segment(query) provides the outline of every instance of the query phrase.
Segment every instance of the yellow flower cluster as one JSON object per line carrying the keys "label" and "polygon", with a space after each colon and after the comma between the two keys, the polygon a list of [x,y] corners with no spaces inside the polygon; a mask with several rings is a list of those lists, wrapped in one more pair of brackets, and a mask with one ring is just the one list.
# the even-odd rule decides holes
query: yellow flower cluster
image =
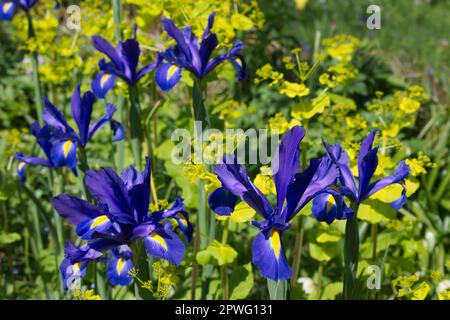
{"label": "yellow flower cluster", "polygon": [[102,300],[102,298],[94,293],[94,290],[88,290],[84,292],[79,291],[81,290],[75,290],[72,295],[75,299],[80,300]]}
{"label": "yellow flower cluster", "polygon": [[360,40],[357,38],[350,35],[344,34],[340,34],[333,37],[325,39],[322,41],[326,54],[333,58],[342,63],[347,63],[351,61],[354,53],[357,49],[360,44]]}
{"label": "yellow flower cluster", "polygon": [[347,81],[355,78],[357,74],[357,70],[349,64],[345,63],[339,63],[339,64],[329,67],[326,72],[322,74],[319,78],[319,82],[324,85],[330,88],[335,88],[336,86],[345,84]]}
{"label": "yellow flower cluster", "polygon": [[217,11],[215,23],[213,30],[218,36],[222,44],[230,44],[235,38],[237,33],[241,31],[246,31],[253,28],[261,28],[264,24],[264,15],[256,1],[245,2],[238,2],[227,0],[223,1],[197,0],[184,0],[181,6],[179,1],[173,0],[159,0],[155,1],[139,0],[123,0],[124,4],[132,4],[138,7],[136,21],[140,29],[148,29],[153,21],[161,15],[173,19],[177,25],[192,25],[194,33],[200,38],[206,25],[209,14],[214,11]]}
{"label": "yellow flower cluster", "polygon": [[413,300],[424,300],[427,296],[430,290],[430,286],[424,281],[414,288],[411,287],[420,279],[417,275],[412,275],[410,276],[400,276],[394,279],[391,283],[393,287],[397,294],[397,297],[407,297]]}

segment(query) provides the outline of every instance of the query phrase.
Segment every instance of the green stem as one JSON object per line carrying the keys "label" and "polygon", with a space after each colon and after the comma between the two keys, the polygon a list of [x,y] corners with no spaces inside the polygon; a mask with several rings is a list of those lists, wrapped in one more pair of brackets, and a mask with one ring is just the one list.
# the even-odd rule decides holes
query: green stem
{"label": "green stem", "polygon": [[[115,38],[117,42],[122,41],[122,32],[121,28],[122,16],[122,9],[121,0],[112,0],[113,13],[115,32]],[[117,168],[119,171],[123,170],[124,166],[125,143],[124,139],[120,141],[116,142],[117,154]],[[124,123],[124,99],[122,95],[118,95],[116,103],[117,109],[118,119],[120,123]]]}
{"label": "green stem", "polygon": [[347,220],[346,225],[345,235],[344,250],[344,259],[345,271],[344,275],[343,296],[345,300],[356,299],[357,276],[357,272],[359,257],[359,232],[357,218],[357,214],[359,205],[353,202],[351,206],[355,213],[353,217]]}
{"label": "green stem", "polygon": [[[202,138],[203,130],[208,127],[209,121],[207,110],[205,105],[206,89],[203,83],[199,79],[195,79],[194,86],[192,94],[194,119],[195,121],[194,125],[195,143],[194,150],[195,156],[194,163],[202,163]],[[208,244],[208,239],[203,235],[208,235],[208,216],[206,198],[205,183],[199,178],[197,183],[198,187],[198,221],[200,237],[200,249],[204,249]],[[208,286],[212,270],[211,266],[206,266],[203,268],[202,281],[202,291],[201,298],[205,300],[208,289]],[[210,221],[212,226],[214,225],[214,221]],[[194,252],[195,257],[197,252]]]}
{"label": "green stem", "polygon": [[372,258],[373,262],[376,262],[377,252],[377,243],[378,227],[376,223],[371,225],[371,232],[372,250]]}
{"label": "green stem", "polygon": [[89,165],[88,163],[86,150],[81,144],[78,148],[78,153],[79,165],[80,171],[78,175],[80,186],[81,189],[85,197],[88,201],[92,201],[92,198],[88,190],[84,180],[86,172],[89,170]]}
{"label": "green stem", "polygon": [[[229,297],[228,277],[226,264],[225,264],[221,266],[221,276],[222,292],[222,296],[224,300],[228,300],[230,298]],[[227,219],[224,224],[224,226],[222,236],[222,246],[226,245],[228,237],[229,219]]]}
{"label": "green stem", "polygon": [[133,154],[135,160],[135,164],[138,170],[141,170],[142,164],[142,128],[141,115],[137,85],[129,85],[130,109],[129,113],[130,129],[130,133],[131,143]]}
{"label": "green stem", "polygon": [[289,297],[289,282],[288,280],[284,280],[276,281],[269,279],[267,279],[267,283],[269,294],[271,300],[287,300]]}
{"label": "green stem", "polygon": [[292,277],[291,280],[291,286],[294,286],[299,276],[300,270],[301,259],[303,243],[303,233],[304,235],[303,226],[303,216],[299,216],[301,217],[298,217],[297,225],[295,242],[294,251],[294,259],[293,268],[294,272]]}
{"label": "green stem", "polygon": [[[147,254],[142,240],[138,240],[138,241],[131,245],[133,253],[134,260],[133,262],[135,267],[138,271],[139,278],[144,281],[151,281],[150,271]],[[138,281],[135,281],[135,290],[136,298],[142,300],[151,300],[152,296],[151,292],[147,289],[142,287],[144,286]]]}
{"label": "green stem", "polygon": [[[42,104],[42,95],[40,79],[38,69],[38,56],[37,52],[31,52],[32,70],[32,74],[34,86],[35,96],[35,104],[37,116],[38,121],[40,125],[43,125],[42,114],[43,107]],[[33,25],[32,16],[29,11],[26,11],[27,18],[28,22],[28,38],[30,39],[35,38],[35,33]]]}

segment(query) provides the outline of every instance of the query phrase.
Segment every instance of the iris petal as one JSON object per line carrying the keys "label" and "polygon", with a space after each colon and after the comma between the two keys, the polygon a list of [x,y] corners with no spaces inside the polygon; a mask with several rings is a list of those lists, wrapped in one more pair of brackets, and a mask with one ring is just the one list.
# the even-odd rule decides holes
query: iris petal
{"label": "iris petal", "polygon": [[235,195],[228,190],[222,187],[220,187],[212,192],[208,198],[208,203],[212,211],[218,215],[223,216],[230,216],[234,210],[236,203],[238,199]]}
{"label": "iris petal", "polygon": [[12,1],[3,1],[0,5],[0,20],[7,20],[5,21],[11,20],[14,15],[15,11],[15,3]]}
{"label": "iris petal", "polygon": [[281,239],[282,234],[277,229],[271,229],[266,231],[262,231],[257,234],[253,241],[252,248],[252,262],[257,266],[264,277],[277,281],[282,280],[288,280],[292,275],[292,270],[289,266],[282,248]]}
{"label": "iris petal", "polygon": [[115,75],[104,72],[100,72],[93,80],[92,83],[92,88],[93,92],[97,98],[101,99],[105,98],[107,93],[114,87],[116,78]]}
{"label": "iris petal", "polygon": [[157,68],[155,75],[156,81],[161,89],[165,91],[168,91],[178,83],[182,76],[181,74],[182,68],[172,64],[165,63],[161,63]]}
{"label": "iris petal", "polygon": [[184,256],[185,248],[184,244],[178,236],[172,231],[168,227],[164,227],[154,231],[148,235],[144,239],[144,244],[146,248],[147,253],[152,256],[164,259],[178,266]]}
{"label": "iris petal", "polygon": [[107,267],[106,274],[111,284],[115,286],[128,286],[134,278],[128,272],[133,268],[133,264],[131,259],[126,259],[122,257],[116,257],[118,258],[111,259],[108,263]]}

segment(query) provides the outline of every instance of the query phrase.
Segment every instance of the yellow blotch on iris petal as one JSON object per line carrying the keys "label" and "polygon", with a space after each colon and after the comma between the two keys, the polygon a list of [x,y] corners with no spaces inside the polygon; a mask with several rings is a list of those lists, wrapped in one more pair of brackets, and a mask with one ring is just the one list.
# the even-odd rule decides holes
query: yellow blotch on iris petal
{"label": "yellow blotch on iris petal", "polygon": [[111,75],[107,74],[106,74],[102,76],[100,83],[101,88],[103,88],[106,82],[110,79]]}
{"label": "yellow blotch on iris petal", "polygon": [[18,163],[18,170],[24,169],[23,168],[26,164],[26,163],[22,161]]}
{"label": "yellow blotch on iris petal", "polygon": [[6,14],[7,14],[7,13],[12,6],[13,4],[11,0],[10,2],[8,2],[4,3],[3,7],[2,10],[3,8],[3,13]]}
{"label": "yellow blotch on iris petal", "polygon": [[271,232],[270,239],[272,248],[274,251],[276,258],[277,259],[278,259],[280,254],[281,248],[281,241],[279,231],[275,229],[272,229]]}
{"label": "yellow blotch on iris petal", "polygon": [[157,242],[160,245],[166,250],[168,249],[166,241],[160,235],[156,233],[152,233],[149,237],[153,240]]}
{"label": "yellow blotch on iris petal", "polygon": [[91,224],[90,229],[92,229],[107,222],[109,222],[109,219],[105,214],[94,219],[93,223]]}
{"label": "yellow blotch on iris petal", "polygon": [[63,145],[63,153],[65,158],[67,158],[68,155],[70,151],[73,144],[74,143],[70,140],[67,140]]}
{"label": "yellow blotch on iris petal", "polygon": [[175,65],[173,65],[169,67],[167,74],[167,80],[169,80],[178,69],[179,68]]}
{"label": "yellow blotch on iris petal", "polygon": [[122,271],[125,263],[124,259],[120,258],[117,263],[116,269],[118,274],[121,274]]}
{"label": "yellow blotch on iris petal", "polygon": [[335,199],[333,195],[330,195],[327,201],[327,212],[328,212],[332,209],[335,204]]}
{"label": "yellow blotch on iris petal", "polygon": [[234,60],[239,66],[241,69],[243,66],[243,64],[240,58],[239,57],[235,57],[233,58]]}
{"label": "yellow blotch on iris petal", "polygon": [[187,226],[188,225],[188,221],[187,220],[182,213],[178,213],[177,216],[178,218],[184,226]]}

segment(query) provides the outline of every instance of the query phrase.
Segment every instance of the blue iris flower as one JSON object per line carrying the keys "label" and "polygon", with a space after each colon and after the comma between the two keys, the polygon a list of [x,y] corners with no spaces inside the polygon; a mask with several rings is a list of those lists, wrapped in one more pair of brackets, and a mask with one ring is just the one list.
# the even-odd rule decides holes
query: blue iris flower
{"label": "blue iris flower", "polygon": [[257,266],[264,277],[277,281],[289,279],[292,275],[292,270],[289,266],[282,248],[282,235],[289,227],[291,221],[306,204],[328,187],[336,180],[339,174],[336,165],[327,157],[311,160],[309,167],[300,172],[300,152],[299,145],[305,134],[305,128],[297,126],[287,132],[283,137],[272,162],[273,177],[277,192],[277,205],[273,206],[257,187],[248,178],[245,168],[237,162],[234,156],[225,156],[222,162],[215,167],[215,173],[222,184],[221,188],[215,190],[209,197],[208,201],[211,208],[218,215],[229,215],[234,211],[234,207],[239,197],[263,217],[264,221],[256,221],[252,222],[260,231],[253,241],[252,249],[253,263]]}
{"label": "blue iris flower", "polygon": [[0,5],[0,20],[7,20],[5,21],[11,20],[15,13],[16,9],[16,5],[15,1],[2,1],[2,3]]}
{"label": "blue iris flower", "polygon": [[68,242],[65,252],[66,257],[62,264],[66,269],[70,266],[83,264],[102,257],[104,253],[112,251],[115,257],[108,262],[107,273],[110,282],[114,285],[125,285],[129,283],[125,271],[132,268],[132,253],[128,251],[123,252],[124,246],[133,243],[138,239],[142,239],[148,255],[166,260],[178,266],[184,257],[185,245],[174,230],[179,229],[189,243],[192,239],[193,227],[189,221],[182,198],[177,198],[170,208],[149,213],[150,191],[150,164],[148,158],[145,169],[140,173],[132,166],[124,170],[120,177],[114,171],[108,168],[103,168],[99,170],[89,170],[86,174],[85,182],[90,193],[96,200],[99,205],[94,205],[84,200],[65,194],[53,198],[52,203],[55,210],[66,220],[75,225],[77,234],[88,243],[79,248]]}
{"label": "blue iris flower", "polygon": [[400,198],[394,201],[390,205],[394,210],[398,210],[403,206],[407,199],[406,194],[406,190],[402,182],[405,179],[410,175],[410,168],[404,161],[400,162],[393,174],[372,182],[378,163],[378,156],[377,158],[378,147],[373,148],[373,142],[378,130],[374,130],[362,141],[357,162],[359,181],[358,187],[354,176],[351,171],[349,157],[346,151],[338,144],[330,146],[324,141],[324,145],[327,151],[328,157],[338,166],[340,174],[338,181],[340,185],[327,189],[313,201],[313,205],[312,214],[320,221],[324,221],[330,224],[336,219],[346,219],[354,215],[354,211],[347,207],[344,201],[344,197],[348,197],[354,204],[359,204],[377,192],[386,187],[399,182],[403,188]]}
{"label": "blue iris flower", "polygon": [[[16,12],[16,9],[19,7],[25,11],[30,11],[38,2],[38,0],[5,0],[0,3],[0,20],[4,20],[8,21],[11,20]],[[55,0],[55,9],[59,9],[59,1]]]}
{"label": "blue iris flower", "polygon": [[102,72],[96,76],[92,84],[92,88],[95,95],[99,98],[103,98],[106,94],[114,85],[115,77],[119,77],[129,84],[134,85],[147,74],[153,70],[156,66],[156,63],[149,64],[138,70],[139,59],[141,53],[138,41],[136,39],[136,27],[134,38],[128,39],[124,42],[120,42],[115,49],[106,39],[105,39],[97,35],[93,36],[93,45],[98,51],[104,54],[109,58],[108,62],[104,59],[99,60],[99,67]]}
{"label": "blue iris flower", "polygon": [[218,44],[217,35],[211,32],[214,23],[215,11],[209,17],[207,25],[203,33],[201,44],[192,31],[192,27],[185,27],[181,30],[177,28],[172,20],[168,19],[163,19],[163,27],[171,38],[175,40],[176,44],[158,55],[158,61],[157,70],[155,74],[156,81],[162,90],[166,91],[171,89],[181,78],[181,73],[183,69],[187,69],[196,77],[201,79],[208,75],[212,70],[225,61],[230,60],[237,71],[238,79],[241,80],[245,77],[246,65],[244,58],[238,54],[243,48],[242,42],[238,41],[233,45],[229,52],[219,55],[211,59],[212,55]]}
{"label": "blue iris flower", "polygon": [[27,165],[40,165],[52,168],[57,168],[65,166],[72,170],[74,174],[77,174],[77,160],[76,151],[78,146],[85,147],[99,129],[100,129],[109,122],[114,134],[114,141],[122,140],[125,136],[125,131],[122,125],[118,122],[112,119],[116,109],[112,104],[107,104],[105,114],[91,125],[93,106],[96,99],[92,92],[89,91],[81,95],[80,86],[77,86],[73,93],[71,100],[71,108],[72,116],[78,128],[78,133],[68,124],[62,112],[50,102],[47,98],[43,98],[45,106],[43,113],[43,118],[45,125],[42,129],[37,122],[31,126],[31,132],[36,138],[38,143],[46,155],[47,160],[35,157],[30,157],[26,156],[22,153],[16,153],[15,157],[18,161],[17,173],[23,182],[25,179],[25,169]]}

